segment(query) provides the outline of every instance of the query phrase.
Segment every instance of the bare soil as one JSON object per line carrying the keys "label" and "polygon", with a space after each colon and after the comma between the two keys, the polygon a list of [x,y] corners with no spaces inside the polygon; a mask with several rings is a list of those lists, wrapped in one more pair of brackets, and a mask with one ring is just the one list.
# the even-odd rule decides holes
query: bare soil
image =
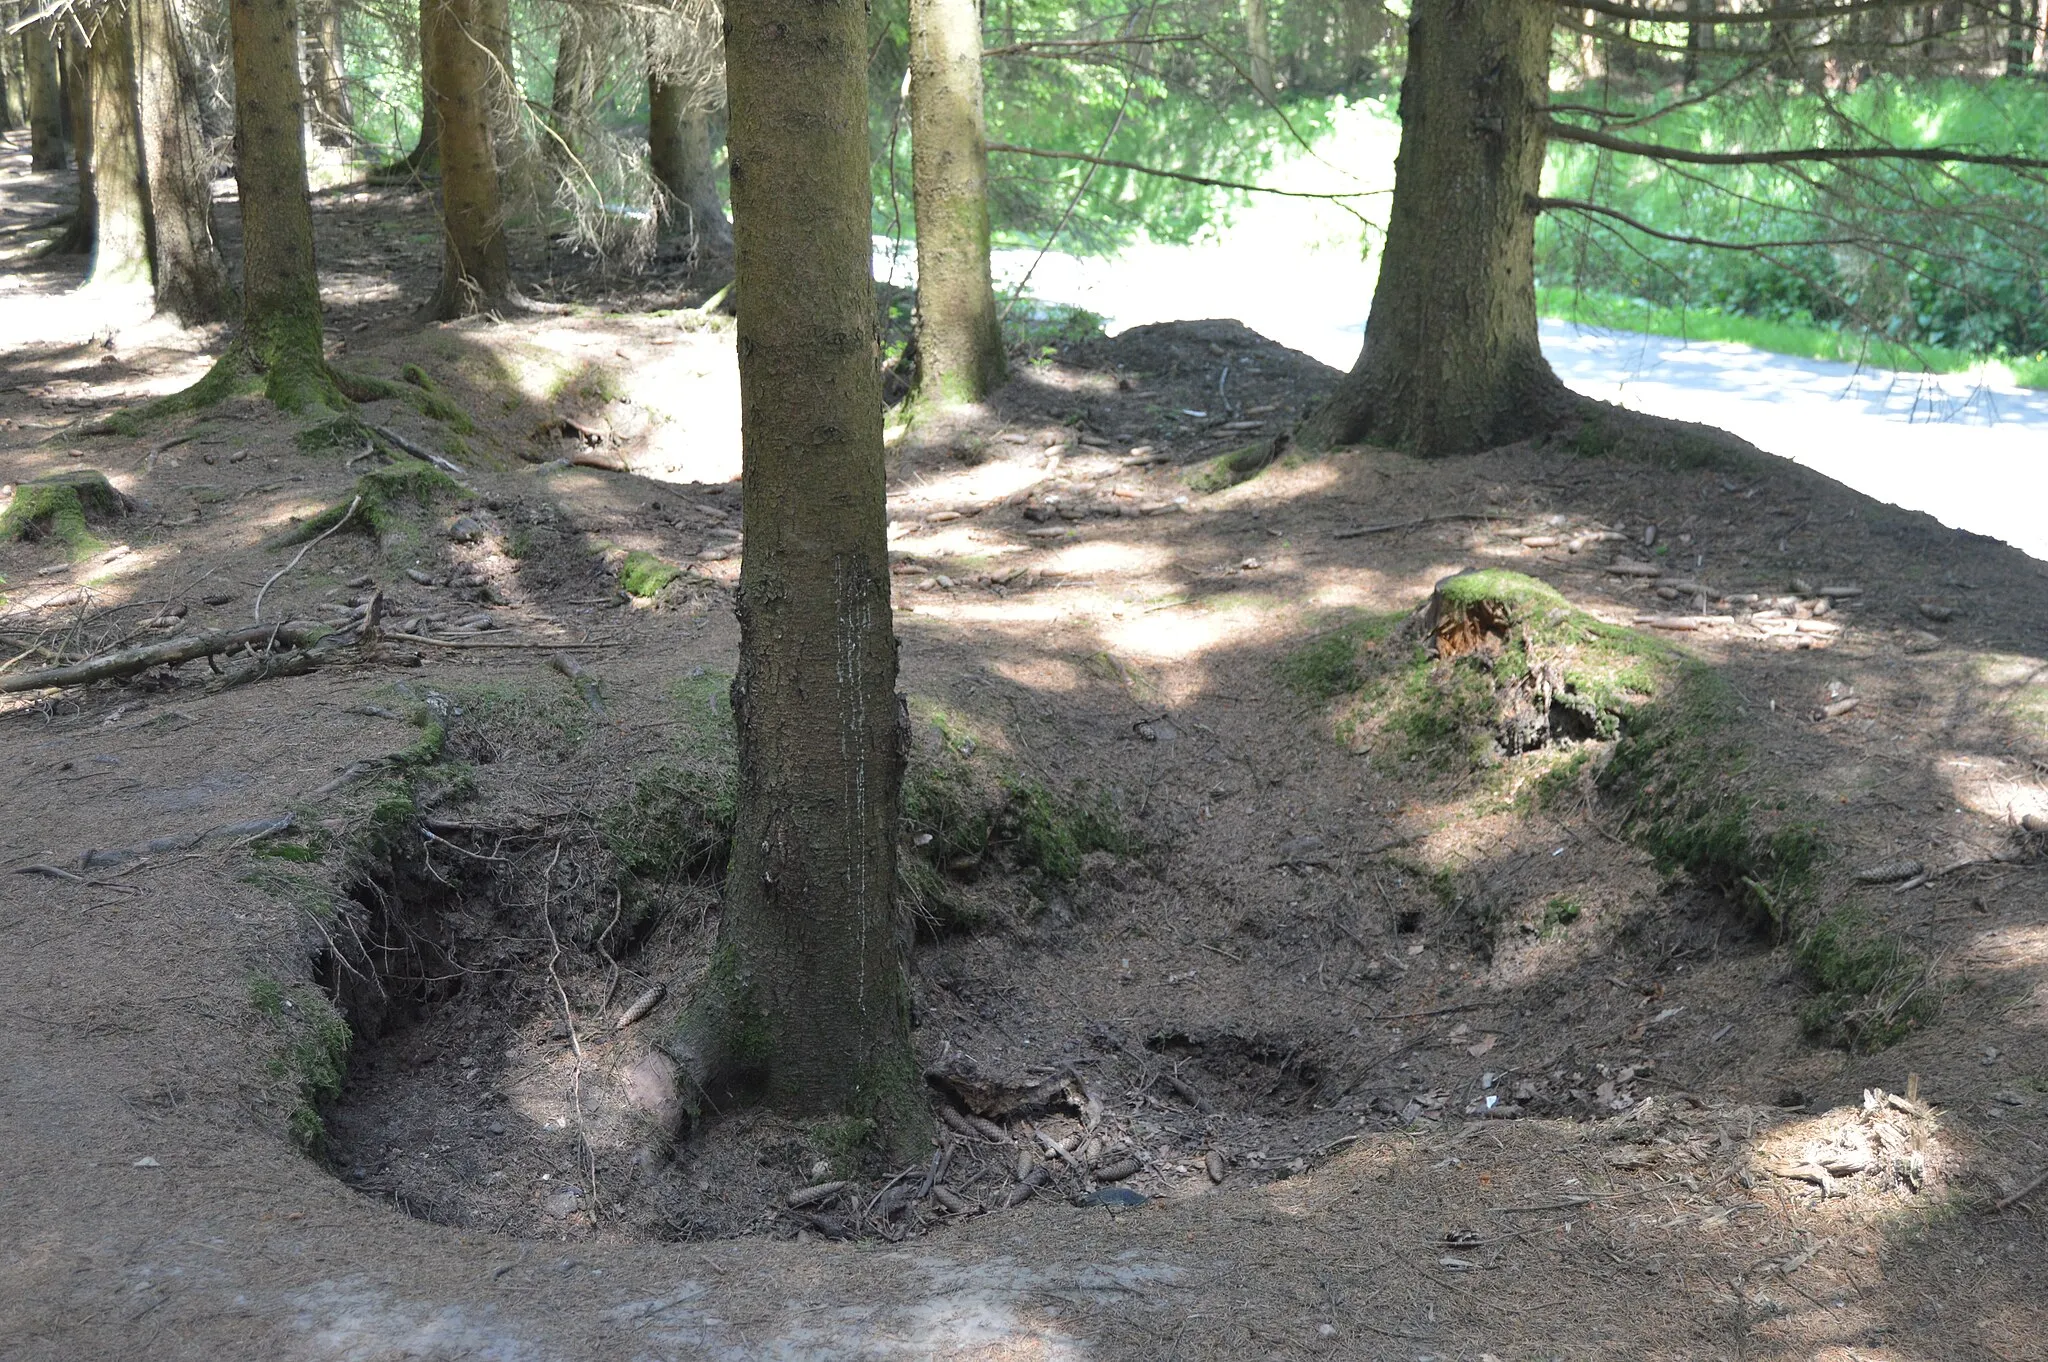
{"label": "bare soil", "polygon": [[[933,1072],[1006,1090],[1073,1081],[1027,1116],[946,1137],[941,1199],[902,1197],[931,1171],[850,1166],[828,1127],[725,1113],[651,1169],[616,1116],[620,1076],[686,1004],[717,919],[715,862],[631,874],[633,810],[716,769],[740,524],[731,331],[683,277],[612,281],[562,265],[563,313],[438,327],[411,318],[432,267],[430,204],[400,190],[345,188],[318,205],[336,361],[390,377],[417,363],[476,419],[467,436],[391,402],[364,416],[451,457],[466,484],[384,537],[337,532],[264,590],[263,619],[342,619],[377,591],[395,638],[377,658],[225,688],[202,661],[116,683],[9,697],[0,712],[0,935],[0,1338],[7,1358],[1362,1357],[2044,1358],[2044,1190],[1995,1210],[2048,1166],[2048,865],[2022,820],[2048,814],[2048,600],[2041,563],[1699,433],[1641,426],[1429,464],[1371,448],[1278,461],[1235,488],[1194,491],[1200,462],[1287,431],[1335,375],[1228,321],[1145,328],[1028,363],[985,410],[916,427],[893,445],[889,513],[917,757],[1111,810],[1129,839],[1057,876],[1007,844],[936,870],[952,915],[926,924],[916,956],[916,1045]],[[1475,565],[1531,573],[1604,620],[1716,611],[1727,596],[1799,597],[1787,624],[1750,613],[1670,636],[1735,688],[1749,771],[1824,838],[1823,906],[1851,906],[1923,964],[1931,1018],[1887,1050],[1857,1054],[1807,1033],[1808,976],[1708,890],[1660,872],[1595,788],[1542,803],[1521,796],[1572,753],[1555,749],[1464,768],[1356,749],[1342,710],[1287,688],[1282,662],[1359,616],[1417,610],[1439,579]],[[378,457],[296,442],[306,423],[250,399],[131,438],[82,434],[94,417],[192,381],[217,343],[69,293],[80,271],[27,252],[69,189],[9,146],[0,211],[0,442],[10,483],[86,465],[139,503],[75,563],[53,542],[0,544],[7,672],[161,633],[248,624],[293,520],[341,503]],[[337,1006],[352,1028],[343,1084],[319,1092],[319,1022]],[[619,591],[622,556],[637,549],[684,569],[651,600]],[[1617,557],[1687,570],[1706,601],[1607,570]],[[1909,857],[1937,874],[1905,890],[1856,872]],[[1020,1144],[1051,1170],[1018,1205]],[[631,474],[562,464],[580,450],[625,459]],[[792,1209],[792,1189],[845,1179],[845,1192]],[[1814,619],[1819,587],[1861,587]],[[1601,529],[1627,539],[1529,547]]]}

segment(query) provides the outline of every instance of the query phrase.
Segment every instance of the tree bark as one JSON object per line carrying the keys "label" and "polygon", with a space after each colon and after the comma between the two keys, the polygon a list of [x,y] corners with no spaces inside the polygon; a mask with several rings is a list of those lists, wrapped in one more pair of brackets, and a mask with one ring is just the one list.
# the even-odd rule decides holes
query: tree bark
{"label": "tree bark", "polygon": [[660,217],[663,229],[694,235],[703,256],[729,257],[733,249],[733,232],[722,205],[716,181],[709,110],[692,88],[651,73],[648,80],[650,169],[661,192]]}
{"label": "tree bark", "polygon": [[150,229],[137,114],[135,57],[129,0],[118,0],[96,12],[89,61],[90,112],[95,221],[92,263],[84,286],[90,288],[125,287],[150,283]]}
{"label": "tree bark", "polygon": [[77,168],[78,204],[66,229],[47,248],[49,254],[69,255],[90,254],[93,248],[97,223],[97,205],[92,141],[93,127],[90,90],[92,75],[89,51],[74,27],[64,34],[60,55],[62,104],[73,161]]}
{"label": "tree bark", "polygon": [[0,36],[0,129],[10,130],[27,124],[27,112],[25,100],[24,45],[13,39],[13,35]]}
{"label": "tree bark", "polygon": [[58,70],[56,48],[51,40],[49,20],[30,27],[24,34],[24,58],[27,75],[31,139],[31,168],[40,171],[65,169],[68,159],[68,149],[65,136],[61,80]]}
{"label": "tree bark", "polygon": [[243,230],[243,315],[236,346],[216,367],[216,372],[246,365],[264,377],[266,394],[279,405],[293,410],[312,404],[340,406],[340,399],[324,359],[321,310],[306,173],[302,84],[296,58],[299,49],[295,0],[230,0],[229,10],[235,83],[237,175]]}
{"label": "tree bark", "polygon": [[198,94],[197,79],[174,0],[132,0],[138,63],[138,104],[145,178],[153,227],[157,308],[189,326],[225,320],[232,314],[232,286],[214,235],[211,194],[212,168],[197,121]]}
{"label": "tree bark", "polygon": [[339,147],[350,145],[354,137],[352,108],[346,79],[339,13],[335,0],[314,0],[307,10],[304,37],[304,66],[310,117],[315,135],[322,146]]}
{"label": "tree bark", "polygon": [[1430,456],[1498,446],[1549,427],[1569,410],[1570,400],[1540,350],[1533,282],[1534,209],[1543,165],[1551,4],[1541,0],[1416,0],[1410,27],[1408,66],[1400,97],[1402,132],[1387,239],[1360,358],[1328,403],[1306,421],[1299,438],[1311,448],[1368,440]]}
{"label": "tree bark", "polygon": [[909,17],[913,195],[918,273],[916,316],[920,395],[943,404],[978,402],[1006,379],[1006,361],[991,281],[987,154],[984,117],[980,21],[976,0],[910,0]]}
{"label": "tree bark", "polygon": [[1244,0],[1249,73],[1252,82],[1261,93],[1269,97],[1275,92],[1275,66],[1271,39],[1268,0]]}
{"label": "tree bark", "polygon": [[517,310],[519,303],[512,287],[497,160],[493,148],[488,106],[500,79],[484,28],[484,0],[429,0],[432,63],[428,76],[439,127],[444,258],[442,278],[428,309],[434,318],[450,319],[480,312]]}
{"label": "tree bark", "polygon": [[1346,88],[1356,88],[1370,78],[1374,69],[1373,53],[1385,36],[1387,19],[1384,0],[1344,0],[1341,16],[1343,51],[1342,82]]}
{"label": "tree bark", "polygon": [[559,35],[551,96],[551,125],[554,134],[548,149],[549,159],[559,164],[574,165],[584,156],[590,134],[597,79],[597,65],[588,35],[586,19],[574,8],[565,10]]}
{"label": "tree bark", "polygon": [[737,260],[746,546],[737,601],[742,643],[733,700],[739,745],[738,808],[725,908],[706,990],[682,1035],[689,1068],[704,1069],[790,1113],[834,1116],[899,1156],[930,1140],[909,1040],[907,930],[893,900],[902,749],[887,558],[876,308],[871,277],[865,8],[854,0],[729,0],[726,47]]}

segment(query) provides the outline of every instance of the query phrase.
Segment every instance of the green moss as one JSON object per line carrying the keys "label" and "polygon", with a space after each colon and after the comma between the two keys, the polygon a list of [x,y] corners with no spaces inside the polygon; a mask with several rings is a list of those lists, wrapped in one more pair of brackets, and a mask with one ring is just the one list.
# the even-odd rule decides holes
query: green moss
{"label": "green moss", "polygon": [[1362,644],[1378,642],[1390,635],[1408,618],[1403,611],[1364,616],[1337,627],[1301,646],[1282,659],[1278,669],[1282,680],[1294,693],[1312,701],[1327,701],[1358,690],[1366,680],[1358,664],[1358,650]]}
{"label": "green moss", "polygon": [[0,538],[36,542],[51,538],[64,545],[73,560],[88,556],[106,545],[90,531],[90,517],[114,518],[126,515],[127,502],[101,472],[77,468],[19,484],[8,510],[0,516]]}
{"label": "green moss", "polygon": [[1875,927],[1866,915],[1854,909],[1840,909],[1825,916],[1801,938],[1794,955],[1815,992],[1801,1012],[1802,1023],[1813,1038],[1859,1051],[1874,1051],[1894,1044],[1928,1022],[1935,1012],[1935,998],[1929,988],[1927,961],[1897,938]]}
{"label": "green moss", "polygon": [[1083,857],[1092,852],[1130,853],[1136,842],[1107,793],[1078,791],[1058,796],[1041,783],[1017,777],[1005,783],[1010,802],[1008,812],[1015,825],[1015,857],[1020,868],[1036,870],[1056,880],[1070,880],[1079,874]]}
{"label": "green moss", "polygon": [[1196,493],[1214,493],[1249,481],[1274,462],[1285,444],[1280,440],[1267,440],[1243,446],[1213,457],[1191,468],[1184,476],[1185,484]]}
{"label": "green moss", "polygon": [[279,1034],[279,1048],[269,1070],[289,1091],[290,1108],[285,1119],[290,1140],[308,1153],[317,1153],[326,1135],[322,1107],[340,1097],[353,1035],[347,1023],[324,993],[307,983],[286,985],[260,971],[250,979],[250,1006]]}
{"label": "green moss", "polygon": [[240,876],[241,880],[274,899],[300,909],[320,923],[336,919],[338,909],[334,893],[325,878],[265,861],[253,865]]}
{"label": "green moss", "polygon": [[646,551],[634,550],[626,555],[619,568],[618,581],[621,589],[636,597],[651,598],[683,573],[682,568]]}
{"label": "green moss", "polygon": [[249,849],[252,856],[302,863],[319,863],[323,858],[323,852],[316,847],[288,842],[265,842],[253,845]]}
{"label": "green moss", "polygon": [[313,425],[299,431],[294,438],[294,443],[303,452],[318,452],[344,448],[354,450],[359,449],[371,438],[366,426],[354,415],[343,415]]}
{"label": "green moss", "polygon": [[1568,896],[1555,896],[1546,902],[1541,927],[1544,935],[1560,935],[1583,915],[1583,905],[1575,898]]}
{"label": "green moss", "polygon": [[110,414],[90,433],[99,434],[108,434],[129,438],[136,438],[143,434],[145,426],[140,413],[126,410]]}
{"label": "green moss", "polygon": [[1368,618],[1353,626],[1351,650],[1326,644],[1297,656],[1296,673],[1305,689],[1351,683],[1355,697],[1336,717],[1339,737],[1389,760],[1427,762],[1456,772],[1488,765],[1502,752],[1516,754],[1546,745],[1556,737],[1612,739],[1635,709],[1665,688],[1680,656],[1673,648],[1634,631],[1606,624],[1570,606],[1551,586],[1521,574],[1493,570],[1460,574],[1439,584],[1433,636],[1419,624],[1406,629],[1387,627],[1388,617]]}
{"label": "green moss", "polygon": [[275,541],[281,546],[304,542],[323,534],[347,517],[349,530],[384,538],[405,528],[409,508],[430,509],[438,497],[462,495],[462,490],[452,479],[426,462],[407,459],[370,471],[358,478],[352,495],[302,522]]}
{"label": "green moss", "polygon": [[630,794],[606,808],[598,817],[599,838],[616,860],[629,893],[721,873],[728,853],[737,804],[736,742],[729,702],[730,676],[708,670],[679,680],[671,687],[670,698],[681,721],[674,728],[674,752],[637,773]]}
{"label": "green moss", "polygon": [[251,977],[249,992],[251,1006],[266,1016],[275,1017],[281,1014],[284,995],[282,987],[275,979],[265,974],[257,973]]}

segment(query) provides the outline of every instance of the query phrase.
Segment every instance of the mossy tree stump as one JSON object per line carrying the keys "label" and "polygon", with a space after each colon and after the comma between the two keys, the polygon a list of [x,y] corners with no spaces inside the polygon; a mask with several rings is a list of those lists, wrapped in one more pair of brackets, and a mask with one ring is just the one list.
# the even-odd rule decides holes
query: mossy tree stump
{"label": "mossy tree stump", "polygon": [[127,515],[131,502],[97,470],[80,469],[61,472],[20,485],[8,510],[0,516],[0,538],[34,542],[53,538],[63,543],[74,558],[83,557],[103,546],[89,526],[92,519],[117,519]]}

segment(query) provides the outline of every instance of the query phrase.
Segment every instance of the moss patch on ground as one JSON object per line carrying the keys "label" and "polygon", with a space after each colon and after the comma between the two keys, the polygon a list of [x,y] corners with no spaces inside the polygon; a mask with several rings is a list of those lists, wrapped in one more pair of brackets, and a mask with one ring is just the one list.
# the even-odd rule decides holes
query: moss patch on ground
{"label": "moss patch on ground", "polygon": [[644,550],[633,550],[619,564],[618,581],[621,589],[631,595],[642,598],[652,598],[684,572],[681,567]]}
{"label": "moss patch on ground", "polygon": [[305,542],[322,534],[347,520],[349,530],[372,535],[384,540],[402,536],[410,529],[417,531],[411,522],[414,510],[431,510],[437,498],[465,495],[462,488],[448,476],[424,461],[405,459],[359,476],[352,494],[284,533],[277,541],[280,547]]}
{"label": "moss patch on ground", "polygon": [[309,1153],[318,1153],[326,1135],[322,1108],[340,1096],[353,1037],[350,1028],[330,999],[315,986],[304,983],[285,984],[260,972],[250,979],[249,1004],[278,1033],[279,1049],[269,1066],[271,1074],[288,1091],[290,1106],[286,1116],[286,1130],[293,1143]]}
{"label": "moss patch on ground", "polygon": [[1184,474],[1183,480],[1192,491],[1205,494],[1218,492],[1251,480],[1274,462],[1285,448],[1284,440],[1275,439],[1256,442],[1223,453],[1194,466]]}
{"label": "moss patch on ground", "polygon": [[913,745],[902,793],[903,846],[898,858],[899,892],[922,931],[933,937],[990,927],[999,914],[973,886],[995,875],[1010,873],[1049,883],[1068,883],[1079,877],[1089,854],[1133,855],[1142,848],[1135,831],[1109,792],[1083,786],[1061,790],[1025,769],[958,716],[925,700],[913,701]]}
{"label": "moss patch on ground", "polygon": [[677,717],[670,750],[635,773],[630,790],[603,809],[596,818],[598,838],[614,860],[622,904],[621,919],[628,933],[658,913],[673,891],[722,875],[729,851],[737,804],[736,738],[729,700],[730,674],[704,670],[676,682],[670,689],[671,710]]}
{"label": "moss patch on ground", "polygon": [[36,542],[52,539],[64,545],[71,559],[84,558],[105,546],[92,532],[90,520],[125,517],[128,502],[96,469],[69,470],[20,484],[6,512],[0,515],[0,538]]}
{"label": "moss patch on ground", "polygon": [[1385,762],[1425,764],[1456,775],[1563,740],[1614,737],[1629,714],[1661,689],[1680,656],[1660,641],[1603,622],[1569,605],[1552,587],[1521,574],[1496,570],[1461,574],[1438,584],[1433,610],[1411,615],[1363,615],[1288,655],[1279,665],[1283,681],[1308,699],[1338,700],[1337,732],[1348,744]]}

